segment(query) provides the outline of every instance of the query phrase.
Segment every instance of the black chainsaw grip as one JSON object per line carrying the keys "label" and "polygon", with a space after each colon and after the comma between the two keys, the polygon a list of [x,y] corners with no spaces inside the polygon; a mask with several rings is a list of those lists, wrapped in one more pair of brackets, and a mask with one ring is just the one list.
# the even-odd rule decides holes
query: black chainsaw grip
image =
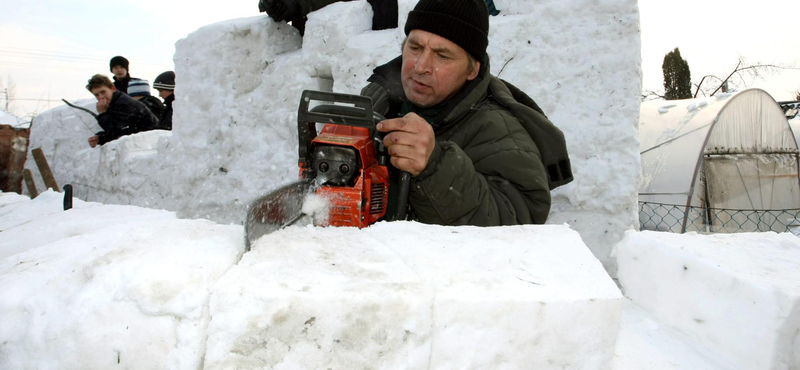
{"label": "black chainsaw grip", "polygon": [[394,220],[406,220],[407,216],[407,209],[408,199],[410,188],[410,181],[411,177],[410,172],[402,171],[400,176],[400,180],[397,207],[395,211],[396,212]]}

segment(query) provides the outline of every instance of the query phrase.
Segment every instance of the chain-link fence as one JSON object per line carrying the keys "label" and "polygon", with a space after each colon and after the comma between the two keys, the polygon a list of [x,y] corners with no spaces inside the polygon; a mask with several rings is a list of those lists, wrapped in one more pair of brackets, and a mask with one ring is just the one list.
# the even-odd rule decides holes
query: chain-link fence
{"label": "chain-link fence", "polygon": [[640,230],[668,231],[679,233],[694,231],[704,233],[726,233],[770,231],[779,232],[791,232],[796,235],[800,235],[800,209],[774,210],[744,210],[692,207],[646,202],[639,202],[639,216]]}

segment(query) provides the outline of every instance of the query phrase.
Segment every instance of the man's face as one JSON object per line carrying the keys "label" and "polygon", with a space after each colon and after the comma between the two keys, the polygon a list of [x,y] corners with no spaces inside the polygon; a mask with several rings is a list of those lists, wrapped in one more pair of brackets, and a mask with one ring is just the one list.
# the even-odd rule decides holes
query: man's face
{"label": "man's face", "polygon": [[414,104],[421,107],[430,107],[447,100],[460,90],[467,81],[471,81],[477,76],[480,66],[479,62],[474,71],[470,72],[469,67],[469,55],[464,49],[449,40],[432,33],[415,29],[410,32],[403,48],[403,62],[401,72],[401,80],[406,97]]}
{"label": "man's face", "polygon": [[97,98],[98,102],[106,101],[104,102],[110,102],[112,96],[114,91],[116,91],[115,87],[109,88],[105,86],[95,88],[91,90],[92,94]]}
{"label": "man's face", "polygon": [[116,65],[112,67],[112,72],[117,79],[119,79],[123,78],[127,75],[127,71],[124,67],[117,65]]}

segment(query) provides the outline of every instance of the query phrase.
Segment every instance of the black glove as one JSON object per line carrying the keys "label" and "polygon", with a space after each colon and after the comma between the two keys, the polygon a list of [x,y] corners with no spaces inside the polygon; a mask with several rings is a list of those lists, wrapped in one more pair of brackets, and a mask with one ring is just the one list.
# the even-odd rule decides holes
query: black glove
{"label": "black glove", "polygon": [[277,22],[287,21],[298,17],[298,4],[293,0],[259,0],[259,12],[265,12]]}
{"label": "black glove", "polygon": [[393,28],[397,28],[398,24],[398,5],[397,0],[367,0],[373,8],[373,19],[372,30],[381,30]]}

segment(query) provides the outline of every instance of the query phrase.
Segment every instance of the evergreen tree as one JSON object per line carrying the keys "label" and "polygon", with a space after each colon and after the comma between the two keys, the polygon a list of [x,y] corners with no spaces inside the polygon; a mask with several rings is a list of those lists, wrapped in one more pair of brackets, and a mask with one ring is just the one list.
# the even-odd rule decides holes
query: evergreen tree
{"label": "evergreen tree", "polygon": [[662,65],[664,77],[664,82],[665,92],[664,96],[666,100],[688,99],[692,98],[691,89],[691,77],[688,62],[681,57],[679,49],[675,48],[674,50],[665,55]]}

